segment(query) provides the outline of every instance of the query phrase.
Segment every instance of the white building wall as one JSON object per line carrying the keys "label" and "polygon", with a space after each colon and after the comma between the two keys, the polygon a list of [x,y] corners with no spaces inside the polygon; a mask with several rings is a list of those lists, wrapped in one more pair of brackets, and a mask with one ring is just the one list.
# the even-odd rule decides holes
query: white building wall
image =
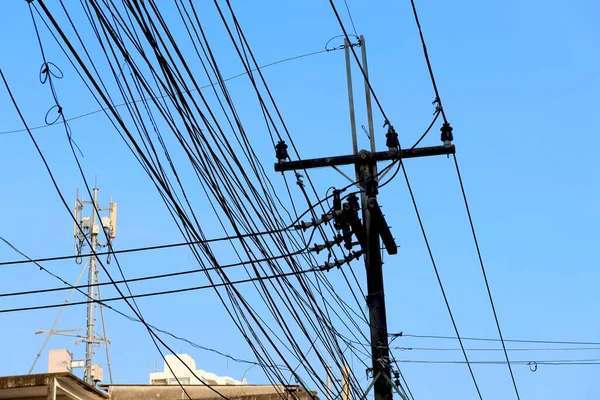
{"label": "white building wall", "polygon": [[[156,372],[150,373],[149,379],[151,384],[157,384],[178,385],[177,378],[183,384],[197,384],[226,385],[242,385],[247,384],[246,379],[239,381],[227,376],[219,376],[213,373],[208,372],[201,369],[196,369],[196,364],[194,359],[190,356],[186,354],[178,354],[177,356],[173,355],[165,355],[164,372]],[[190,370],[195,372],[193,374]]]}

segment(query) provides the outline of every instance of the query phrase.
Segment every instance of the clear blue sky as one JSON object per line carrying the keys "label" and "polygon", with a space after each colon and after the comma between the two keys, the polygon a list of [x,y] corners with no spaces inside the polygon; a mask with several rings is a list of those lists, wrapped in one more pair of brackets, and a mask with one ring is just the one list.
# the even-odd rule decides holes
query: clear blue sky
{"label": "clear blue sky", "polygon": [[[600,89],[598,45],[600,37],[600,6],[592,0],[507,2],[439,2],[429,0],[416,2],[445,110],[454,129],[455,143],[504,337],[522,339],[600,341],[597,246],[600,238],[600,187],[595,147],[598,139],[597,94]],[[460,333],[465,336],[497,337],[496,331],[451,158],[407,160],[407,169]],[[411,144],[431,121],[433,94],[409,1],[348,2],[358,33],[366,36],[372,85],[405,146]],[[72,121],[73,138],[84,153],[83,168],[89,180],[97,176],[101,202],[107,204],[110,194],[119,204],[119,231],[115,249],[175,242],[182,240],[157,192],[102,113]],[[283,63],[263,70],[303,159],[351,152],[343,52],[337,51]],[[72,225],[26,132],[0,134],[0,184],[2,219],[0,234],[31,257],[69,254],[72,250]],[[400,248],[398,256],[384,258],[389,331],[431,335],[454,335],[404,182],[399,178],[382,190],[380,198]],[[237,2],[233,5],[260,65],[322,49],[329,38],[342,33],[328,2]],[[41,56],[25,0],[2,3],[0,16],[1,66],[30,126],[44,125],[44,114],[53,105],[49,89],[38,81]],[[210,290],[138,301],[147,320],[203,345],[251,360],[252,354]],[[600,396],[596,382],[599,366],[542,366],[533,374],[526,365],[513,367],[522,399],[594,399]],[[0,375],[26,374],[44,338],[33,332],[51,328],[57,309],[0,315]],[[106,312],[114,375],[118,383],[145,383],[159,357],[142,326]],[[415,398],[475,399],[476,395],[465,365],[407,364],[401,366]],[[70,204],[83,184],[60,125],[33,131]],[[270,169],[275,157],[247,79],[239,78],[229,83],[252,142],[278,190],[285,191],[282,178]],[[59,65],[66,76],[56,86],[67,117],[74,117],[99,108],[44,26],[40,29],[48,59]],[[133,277],[197,267],[188,250],[178,249],[119,256],[127,277]],[[0,293],[60,285],[33,265],[0,266]],[[474,365],[484,399],[514,399],[506,365]],[[240,379],[248,367],[170,339],[174,350],[192,355],[200,368]],[[213,6],[201,5],[225,77],[243,72],[214,15]],[[600,359],[600,350],[570,352],[510,352],[514,360]],[[5,89],[0,87],[0,132],[23,129]],[[64,292],[42,296],[0,298],[0,309],[64,301]],[[203,276],[133,285],[136,293],[205,283]],[[398,360],[462,360],[460,352],[423,352],[395,351]],[[310,173],[322,195],[330,185],[344,186],[347,181],[331,169]],[[85,326],[85,307],[68,308],[61,321],[60,330]],[[457,342],[399,338],[393,345],[409,347],[457,347]],[[74,282],[81,267],[67,260],[46,265],[50,270]],[[85,347],[54,337],[49,348],[70,347],[81,358]],[[378,150],[385,149],[383,118],[375,112]],[[469,352],[472,360],[502,360],[501,352]],[[212,238],[223,234],[207,210],[205,232]],[[245,373],[251,383],[265,382],[262,372],[256,367]],[[0,260],[20,259],[18,255],[1,243]],[[439,123],[423,144],[439,145]],[[336,2],[347,29],[352,29],[343,2]],[[358,105],[357,124],[367,125],[363,106]],[[174,11],[165,3],[165,18],[175,20]],[[364,376],[359,360],[354,360],[357,376]],[[356,101],[363,99],[362,87],[356,84]],[[46,371],[45,355],[35,370]],[[364,283],[364,271],[356,264],[356,272]],[[220,259],[226,263],[232,258],[223,251]],[[367,147],[366,137],[360,134],[361,147]]]}

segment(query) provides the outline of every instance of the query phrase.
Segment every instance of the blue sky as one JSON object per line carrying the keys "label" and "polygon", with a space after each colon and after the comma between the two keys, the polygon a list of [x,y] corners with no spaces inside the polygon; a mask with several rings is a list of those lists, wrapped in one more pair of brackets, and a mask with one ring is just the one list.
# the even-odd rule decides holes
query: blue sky
{"label": "blue sky", "polygon": [[[598,47],[600,7],[593,1],[465,2],[416,2],[445,111],[453,127],[458,156],[500,322],[506,338],[560,340],[600,341],[600,323],[597,318],[599,266],[597,258],[600,188],[595,151],[597,137],[596,94],[600,88]],[[451,159],[439,157],[406,161],[406,166],[461,336],[497,337],[497,333]],[[366,36],[372,85],[405,146],[412,144],[431,121],[434,98],[409,1],[349,2],[357,31]],[[126,248],[182,241],[157,192],[102,113],[71,121],[73,137],[85,156],[81,159],[88,180],[99,182],[101,203],[107,204],[110,194],[119,204],[119,235],[114,248]],[[337,50],[265,68],[265,76],[303,159],[351,152],[343,52]],[[31,257],[69,254],[72,250],[72,225],[26,132],[0,134],[0,203],[3,214],[0,234]],[[454,335],[404,182],[399,177],[381,191],[380,200],[400,248],[398,256],[386,257],[384,267],[389,331],[431,335]],[[322,49],[330,38],[342,33],[328,2],[237,2],[232,3],[260,65]],[[25,1],[2,4],[0,32],[3,41],[0,65],[31,127],[44,125],[44,115],[53,103],[48,87],[37,81],[41,55]],[[139,300],[144,316],[154,324],[242,359],[253,356],[210,291]],[[35,331],[49,328],[56,315],[57,309],[0,315],[0,375],[26,374],[43,340]],[[600,394],[595,381],[598,366],[542,366],[533,374],[526,365],[512,367],[522,398],[597,398]],[[114,375],[119,383],[145,383],[159,356],[142,327],[108,311],[107,321]],[[406,364],[401,366],[415,398],[475,399],[476,395],[465,365]],[[69,203],[83,185],[61,126],[51,126],[33,131]],[[281,177],[270,169],[275,158],[248,80],[240,77],[229,84],[256,151],[278,190],[286,190]],[[47,57],[63,70],[65,77],[57,82],[57,90],[68,119],[99,108],[45,28],[40,29]],[[119,256],[127,277],[139,276],[197,267],[188,250],[178,249]],[[28,264],[1,267],[0,292],[59,286],[57,281]],[[210,4],[202,4],[206,27],[213,42],[225,77],[243,72]],[[477,365],[473,366],[485,400],[514,398],[506,365]],[[248,367],[171,340],[174,350],[191,354],[200,368],[239,379]],[[600,351],[569,352],[512,352],[511,358],[519,360],[597,359]],[[0,132],[23,129],[4,87],[0,91]],[[0,299],[0,309],[64,301],[64,292],[50,295]],[[398,360],[462,360],[459,352],[423,352],[395,351]],[[310,172],[322,195],[332,185],[345,186],[346,180],[331,169]],[[399,337],[393,345],[408,347],[458,347],[457,342]],[[188,286],[191,278],[134,285],[134,293]],[[67,309],[58,328],[84,327],[84,306]],[[69,261],[48,263],[47,268],[74,282],[81,267]],[[357,125],[366,125],[359,74],[355,66]],[[223,236],[209,211],[202,213],[208,237]],[[378,150],[385,149],[383,118],[374,112]],[[55,337],[49,347],[69,347],[81,358],[84,348]],[[472,360],[501,360],[501,352],[469,352]],[[252,384],[266,380],[257,367],[245,374]],[[0,260],[20,259],[10,248],[0,245]],[[423,144],[439,145],[439,122]],[[352,28],[342,1],[336,3],[348,30]],[[176,20],[170,5],[165,4],[165,18]],[[357,376],[364,376],[359,360],[354,360]],[[43,372],[47,361],[43,357],[35,371]],[[232,257],[223,249],[220,260],[230,262]],[[356,272],[364,283],[364,271],[356,262]],[[361,148],[369,142],[359,133]]]}

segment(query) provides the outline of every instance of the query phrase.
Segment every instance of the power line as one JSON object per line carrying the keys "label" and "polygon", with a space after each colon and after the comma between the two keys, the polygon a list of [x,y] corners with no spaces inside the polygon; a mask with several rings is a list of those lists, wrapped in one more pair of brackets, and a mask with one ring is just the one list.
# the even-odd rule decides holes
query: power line
{"label": "power line", "polygon": [[[79,289],[117,284],[128,283],[172,277],[193,274],[210,271],[221,270],[225,268],[228,268],[258,263],[272,261],[284,258],[291,257],[304,253],[305,250],[301,250],[296,252],[267,258],[244,261],[236,263],[221,265],[217,267],[210,267],[188,270],[174,272],[156,275],[146,276],[136,278],[132,278],[110,282],[105,282],[93,284],[81,285],[66,287],[59,287],[26,291],[7,293],[0,293],[0,297],[7,297],[45,293],[68,290],[74,288]],[[0,239],[16,250],[16,248],[2,237]],[[35,260],[27,260],[30,262],[39,266],[39,263]]]}
{"label": "power line", "polygon": [[433,268],[448,312],[455,332],[473,382],[474,384],[480,400],[483,400],[483,398],[470,363],[461,337],[453,314],[450,305],[446,292],[443,286],[437,265],[428,239],[412,189],[407,176],[406,170],[403,166],[402,171],[403,171],[411,199],[417,218]]}
{"label": "power line", "polygon": [[[146,297],[150,297],[201,290],[209,288],[228,287],[239,284],[257,281],[261,281],[311,273],[327,270],[332,267],[325,266],[306,270],[295,271],[267,276],[259,276],[242,280],[225,282],[199,286],[154,292],[103,299],[102,302],[108,302],[127,299],[134,299]],[[65,306],[73,306],[77,305],[88,304],[90,301],[83,301],[65,304],[63,303],[38,306],[26,307],[0,310],[0,313],[5,313],[27,311],[60,307]],[[96,303],[100,303],[99,300],[93,299],[92,301]],[[116,281],[110,283],[116,286],[117,281]],[[131,280],[124,280],[123,283],[129,282]]]}
{"label": "power line", "polygon": [[[117,254],[138,252],[178,247],[201,244],[207,244],[217,242],[248,238],[252,238],[260,236],[283,232],[293,228],[304,216],[317,206],[333,196],[333,194],[328,196],[316,203],[297,218],[297,219],[287,226],[283,228],[260,232],[227,236],[218,238],[190,241],[168,244],[150,246],[127,249],[115,250],[78,255],[58,256],[33,259],[19,260],[0,262],[0,266],[30,263],[35,263],[73,259],[85,257]],[[341,189],[343,191],[355,184],[353,183]]]}
{"label": "power line", "polygon": [[[264,69],[272,66],[291,61],[319,54],[338,50],[338,48],[331,48],[307,53],[275,61],[250,70],[252,73],[260,69]],[[206,89],[222,83],[228,81],[247,75],[249,72],[244,72],[221,80],[218,82],[201,86],[200,89]],[[107,109],[103,108],[65,119],[65,122],[69,122],[106,111]],[[114,107],[121,107],[135,103],[151,100],[151,98],[144,98],[130,102],[126,102],[114,105]],[[0,132],[0,135],[4,134],[8,134],[26,132],[25,128]],[[31,130],[36,130],[52,126],[52,124],[46,124],[29,128]],[[169,95],[160,95],[155,98],[164,98]],[[196,89],[190,89],[189,92],[196,91]]]}
{"label": "power line", "polygon": [[[600,342],[580,341],[567,341],[545,340],[512,339],[504,339],[503,338],[504,342],[519,343],[553,344],[572,345],[588,345],[592,346],[596,345],[600,346]],[[407,333],[403,333],[399,334],[393,334],[390,336],[410,337],[419,338],[434,339],[453,340],[457,340],[456,336],[428,335],[411,334]],[[461,337],[462,340],[471,341],[500,342],[500,339],[493,338],[471,337],[465,337]]]}
{"label": "power line", "polygon": [[[182,217],[180,213],[181,218],[183,218],[183,215]],[[187,231],[187,228],[186,229]]]}
{"label": "power line", "polygon": [[[180,336],[151,324],[148,324],[152,329],[170,336],[175,339],[187,343],[196,348],[217,354],[236,362],[254,365],[263,365],[257,362],[238,358],[218,350],[204,346],[194,342],[189,339]],[[89,294],[83,291],[77,286],[71,284],[59,276],[46,269],[42,265],[35,263],[42,270],[60,281],[68,287],[66,288],[76,290],[80,293],[89,298]],[[108,304],[104,304],[102,300],[97,300],[101,305],[122,316],[131,321],[143,324],[142,321],[119,310]],[[4,241],[9,246],[15,251],[27,258],[30,258],[19,249],[4,238],[0,236],[0,240]],[[286,368],[283,366],[274,366],[278,368]],[[115,283],[120,283],[119,281],[115,281]],[[33,259],[32,262],[36,263]]]}
{"label": "power line", "polygon": [[[350,46],[350,49],[360,70],[375,101],[381,113],[385,120],[389,122],[389,120],[368,78],[367,74],[360,61],[353,46]],[[351,42],[349,35],[343,23],[340,15],[333,1],[334,0],[329,0],[330,4],[338,22],[348,43],[352,43]]]}
{"label": "power line", "polygon": [[[507,348],[507,351],[536,351],[540,352],[545,351],[581,351],[600,350],[600,347],[568,347],[566,348]],[[402,351],[460,351],[463,349],[457,348],[445,348],[423,347],[391,347],[395,349]],[[466,348],[467,351],[479,351],[483,352],[496,351],[504,351],[500,348]]]}
{"label": "power line", "polygon": [[440,111],[444,121],[444,122],[448,123],[446,117],[438,90],[435,78],[433,72],[429,57],[427,48],[425,40],[423,35],[414,0],[411,1],[413,12],[418,29],[420,37],[424,55],[436,97],[436,101],[439,106],[439,111]]}
{"label": "power line", "polygon": [[453,157],[459,182],[470,226],[476,249],[486,288],[496,325],[500,339],[511,377],[517,398],[520,399],[519,393],[509,360],[498,317],[493,299],[480,249],[472,218],[465,191],[456,155],[453,153]]}
{"label": "power line", "polygon": [[[492,296],[480,251],[467,201],[458,166],[456,155],[453,154],[454,159],[468,216],[478,255],[488,295],[492,309],[496,325],[499,335],[512,382],[517,399],[520,400],[520,395],[512,369],[510,364],[498,318]],[[448,126],[451,132],[445,113],[429,57],[425,40],[423,34],[414,0],[411,0],[411,4],[416,23],[418,28],[424,55],[436,97],[435,101],[438,105],[438,109],[442,116],[444,121],[444,126]]]}
{"label": "power line", "polygon": [[[177,210],[178,216],[185,225],[183,227],[184,230],[191,235],[193,233],[197,235],[198,236],[194,236],[194,238],[203,236],[203,233],[198,233],[191,225],[192,222],[189,219],[182,210],[178,208]],[[242,205],[237,203],[233,205],[233,210],[232,209],[230,204],[224,204],[222,205],[224,209],[225,212],[229,213],[232,211],[235,211],[236,206],[237,207],[240,214],[238,218],[240,218],[240,222],[243,218],[247,218],[245,213],[242,211],[240,211],[244,208],[240,206]],[[265,217],[265,218],[269,218],[270,214],[268,213],[261,213],[263,214],[259,214],[259,219],[260,217],[262,222],[262,218],[261,215]],[[216,263],[216,261],[212,255],[210,254],[208,254],[207,257],[211,257],[210,261],[214,263]],[[169,192],[168,197],[174,202],[176,201],[170,193]],[[244,301],[242,297],[238,294],[236,292],[236,294],[242,302],[243,301]],[[215,189],[215,193],[218,189],[219,188],[210,187],[212,188],[208,188],[212,191],[214,189]],[[219,163],[222,161],[218,160],[215,160],[218,167],[220,167]],[[281,244],[282,244],[283,237],[276,243]],[[225,200],[224,199],[224,197],[220,197],[217,201],[222,201],[221,199]],[[174,78],[171,76],[167,77],[170,79],[180,79],[178,78]],[[209,253],[210,253],[210,249],[209,249],[204,250],[208,253]],[[230,293],[230,297],[232,297],[231,294],[232,293],[235,291],[233,289]],[[210,171],[206,173],[208,174],[212,174],[212,171]],[[184,110],[186,113],[190,111],[187,109],[185,110]],[[157,175],[157,179],[159,179],[162,177],[158,176]],[[209,158],[211,157],[206,157],[207,160],[211,159]],[[214,158],[214,153],[212,153],[211,154]],[[252,310],[248,309],[249,312],[252,312]],[[178,80],[177,82],[184,82],[179,80]],[[139,151],[141,149],[137,148],[135,148]],[[137,20],[138,17],[139,16],[135,16]],[[81,64],[81,62],[78,58],[78,62],[80,62]],[[189,117],[192,119],[191,114]],[[173,82],[169,82],[170,85]],[[179,93],[182,91],[176,91]],[[181,113],[182,111],[179,111],[179,109],[177,110]],[[203,172],[200,172],[200,174],[203,174]],[[237,193],[233,193],[232,196],[235,194]],[[148,37],[146,37],[149,39],[152,39]],[[235,203],[235,198],[233,200]],[[244,305],[246,307],[247,307],[245,303]],[[249,199],[251,198],[245,197]],[[196,219],[196,223],[198,222]],[[144,27],[143,27],[144,29],[146,28]],[[113,33],[111,32],[110,32],[111,34]],[[160,39],[160,38],[161,37],[157,38]],[[146,160],[145,160],[146,162],[148,161]],[[165,190],[167,190],[166,187]],[[220,192],[219,195],[221,195]],[[252,203],[249,204],[252,205]],[[166,71],[169,72],[171,71]],[[185,197],[185,192],[184,195]],[[274,221],[269,221],[272,222]],[[233,297],[232,300],[233,302]]]}
{"label": "power line", "polygon": [[345,5],[351,24],[352,25],[355,36],[359,36],[357,34],[357,32],[352,15],[350,11],[349,5],[347,0],[344,0]]}
{"label": "power line", "polygon": [[[600,359],[581,359],[577,360],[543,360],[537,361],[527,360],[499,361],[494,360],[484,361],[469,361],[469,363],[474,364],[503,365],[510,363],[511,364],[519,364],[532,366],[541,365],[600,365]],[[396,360],[396,362],[401,363],[428,364],[465,364],[465,361],[457,360]]]}
{"label": "power line", "polygon": [[[60,191],[58,184],[45,157],[33,135],[29,129],[24,116],[19,107],[1,68],[0,70],[0,75],[15,109],[26,129],[28,134],[34,145],[42,161],[57,192],[63,204],[68,210],[70,209],[64,197]],[[133,307],[117,285],[115,285],[116,290],[118,291],[122,298],[134,312],[146,327],[154,343],[162,358],[166,360],[156,340],[157,340],[177,357],[181,362],[181,360],[162,339],[155,334],[144,320],[140,312]],[[54,23],[57,23],[50,14],[44,4],[45,3],[40,2],[41,6]],[[227,400],[229,399],[213,388],[208,385],[206,385],[210,390]],[[112,281],[112,278],[102,263],[100,261],[100,264],[111,281]],[[89,299],[92,300],[97,302],[97,299]],[[32,6],[30,2],[30,11]],[[186,390],[180,384],[183,390]],[[70,216],[75,220],[73,215]],[[86,304],[89,302],[85,302],[82,304]]]}

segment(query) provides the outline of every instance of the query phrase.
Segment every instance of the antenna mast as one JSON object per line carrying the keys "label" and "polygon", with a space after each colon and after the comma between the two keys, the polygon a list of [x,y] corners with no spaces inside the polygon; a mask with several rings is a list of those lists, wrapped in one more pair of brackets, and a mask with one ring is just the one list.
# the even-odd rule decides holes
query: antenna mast
{"label": "antenna mast", "polygon": [[[103,374],[101,366],[93,364],[94,348],[104,345],[106,352],[106,357],[110,383],[112,383],[112,373],[108,346],[110,342],[107,338],[99,283],[96,252],[100,248],[110,246],[116,236],[117,216],[117,203],[112,201],[112,196],[108,208],[100,208],[98,201],[98,188],[93,188],[93,201],[84,201],[83,197],[79,197],[79,189],[77,192],[74,213],[74,231],[76,263],[80,265],[83,261],[81,255],[85,246],[89,244],[91,256],[85,263],[75,284],[76,287],[88,268],[88,288],[87,319],[86,328],[78,329],[56,330],[57,325],[75,289],[71,290],[63,306],[59,312],[50,330],[37,331],[36,334],[48,334],[31,367],[29,373],[31,374],[52,335],[58,335],[79,338],[73,344],[86,343],[86,355],[84,360],[70,360],[69,365],[66,366],[69,371],[73,368],[84,367],[84,381],[91,385],[103,380]],[[99,303],[103,332],[101,336],[96,333],[95,328],[96,319],[95,314],[97,303]],[[85,205],[92,205],[92,217],[83,217]],[[107,256],[107,264],[111,261],[110,255]],[[101,213],[108,211],[108,215],[101,216]],[[80,331],[86,334],[76,334]]]}
{"label": "antenna mast", "polygon": [[[96,255],[98,247],[109,247],[116,235],[117,204],[111,200],[108,208],[101,208],[98,203],[98,188],[93,188],[93,201],[87,202],[77,198],[75,208],[76,221],[74,225],[75,249],[77,255],[81,255],[84,246],[89,243],[91,255],[89,259],[87,319],[86,335],[82,341],[86,343],[86,354],[84,366],[84,379],[89,385],[102,380],[102,370],[100,366],[93,364],[94,346],[102,341],[106,348],[109,373],[112,379],[108,349],[108,341],[105,333],[101,338],[97,337],[94,328],[96,319],[94,315],[97,300],[100,296],[100,287],[96,293],[96,286],[99,281],[98,276],[98,270],[96,265],[97,259]],[[86,204],[91,204],[93,209],[91,217],[80,217]],[[101,211],[109,211],[109,216],[100,216]],[[105,233],[99,238],[98,236],[101,230]],[[102,237],[106,237],[106,242],[101,242]],[[107,259],[108,264],[111,260],[109,255]],[[103,323],[104,333],[106,330]]]}

